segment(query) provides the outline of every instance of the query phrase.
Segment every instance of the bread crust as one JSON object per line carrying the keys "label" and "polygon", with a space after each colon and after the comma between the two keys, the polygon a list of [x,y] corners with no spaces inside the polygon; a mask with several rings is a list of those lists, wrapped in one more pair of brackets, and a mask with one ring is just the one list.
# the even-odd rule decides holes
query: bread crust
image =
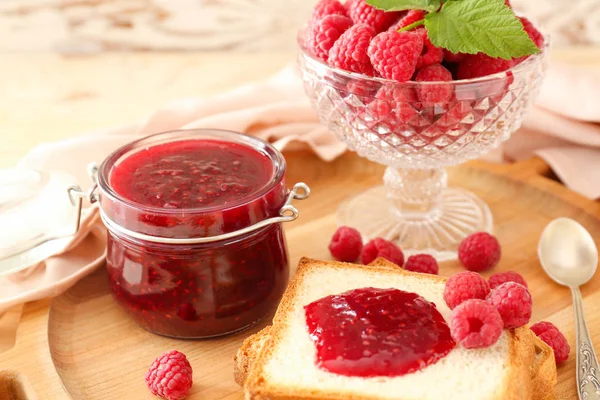
{"label": "bread crust", "polygon": [[534,375],[532,376],[533,394],[534,392],[533,400],[553,400],[555,397],[554,389],[557,382],[557,369],[553,351],[551,347],[541,340],[538,336],[533,335],[536,354],[534,369]]}
{"label": "bread crust", "polygon": [[238,385],[243,386],[247,378],[249,371],[263,347],[264,343],[269,337],[271,326],[269,325],[258,332],[250,336],[244,340],[241,347],[239,348],[234,357],[234,380]]}
{"label": "bread crust", "polygon": [[[253,354],[257,358],[250,364],[247,379],[245,379],[245,400],[339,400],[343,399],[360,400],[381,400],[379,396],[370,396],[322,393],[318,390],[297,389],[292,391],[272,385],[262,375],[263,369],[281,339],[281,332],[288,314],[294,306],[293,302],[306,276],[311,270],[315,264],[327,263],[331,267],[342,269],[355,269],[356,265],[333,261],[329,262],[313,260],[306,258],[302,258],[299,263],[297,271],[290,283],[277,310],[273,323],[267,338],[263,342],[262,348]],[[535,336],[528,327],[521,327],[510,332],[510,339],[508,361],[511,367],[499,392],[494,394],[494,400],[550,400],[546,397],[534,396],[534,392],[544,387],[553,386],[556,380],[556,373],[554,369],[554,383],[551,379],[534,383],[532,376],[535,372],[536,345]],[[384,259],[377,259],[368,266],[388,273],[392,271],[396,273],[411,276],[423,276],[423,274],[407,271]],[[427,275],[428,279],[445,284],[447,277]],[[551,374],[550,370],[544,374]],[[242,375],[239,380],[243,381]]]}

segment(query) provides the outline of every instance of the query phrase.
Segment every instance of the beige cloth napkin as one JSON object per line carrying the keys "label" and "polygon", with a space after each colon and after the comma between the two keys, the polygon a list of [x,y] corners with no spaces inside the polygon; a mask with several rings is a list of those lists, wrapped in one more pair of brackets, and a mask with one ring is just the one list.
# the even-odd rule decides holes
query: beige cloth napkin
{"label": "beige cloth napkin", "polygon": [[509,160],[520,160],[536,154],[545,160],[567,187],[589,198],[596,199],[600,198],[600,68],[586,68],[554,63],[550,67],[545,81],[537,101],[537,105],[524,122],[523,127],[501,148]]}
{"label": "beige cloth napkin", "polygon": [[[347,149],[319,121],[303,91],[301,82],[291,67],[269,80],[246,86],[212,98],[193,98],[176,101],[155,112],[145,121],[127,126],[94,132],[65,142],[39,145],[21,161],[20,166],[32,168],[65,170],[75,176],[82,187],[89,187],[92,183],[85,173],[87,164],[92,161],[101,162],[112,150],[140,136],[163,131],[185,128],[217,128],[245,132],[273,142],[280,149],[307,146],[324,160],[333,160]],[[546,159],[568,186],[590,197],[600,197],[600,126],[593,124],[600,121],[600,103],[597,96],[600,91],[600,80],[596,74],[589,72],[575,72],[569,67],[553,65],[541,94],[538,107],[525,122],[524,129],[515,135],[500,151],[501,158],[518,159],[530,157],[534,152]],[[64,251],[23,272],[0,278],[0,312],[16,304],[58,294],[101,265],[105,254],[105,230],[98,218],[96,209],[91,208],[82,229]]]}

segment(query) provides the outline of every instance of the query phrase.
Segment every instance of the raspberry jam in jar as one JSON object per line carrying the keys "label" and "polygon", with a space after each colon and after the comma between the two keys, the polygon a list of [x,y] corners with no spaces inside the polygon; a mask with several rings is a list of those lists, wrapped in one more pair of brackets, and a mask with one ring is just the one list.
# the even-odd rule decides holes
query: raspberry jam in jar
{"label": "raspberry jam in jar", "polygon": [[237,133],[214,130],[191,130],[157,134],[131,143],[117,150],[106,159],[97,172],[101,215],[108,229],[107,268],[109,281],[114,297],[124,310],[146,329],[158,334],[181,338],[202,338],[230,333],[254,324],[276,307],[285,289],[289,274],[288,257],[282,223],[297,218],[298,212],[291,204],[291,199],[303,199],[309,194],[306,185],[298,183],[290,193],[285,184],[285,160],[277,150],[261,140]]}

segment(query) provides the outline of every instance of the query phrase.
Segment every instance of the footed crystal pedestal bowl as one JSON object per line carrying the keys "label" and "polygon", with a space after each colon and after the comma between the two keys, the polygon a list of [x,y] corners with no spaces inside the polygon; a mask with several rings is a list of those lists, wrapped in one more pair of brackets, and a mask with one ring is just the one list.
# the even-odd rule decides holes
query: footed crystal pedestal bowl
{"label": "footed crystal pedestal bowl", "polygon": [[[338,224],[357,228],[366,240],[381,236],[398,244],[406,254],[428,253],[440,261],[456,258],[458,245],[469,234],[480,231],[493,232],[493,219],[489,207],[474,194],[458,188],[448,188],[445,168],[482,156],[509,138],[519,127],[537,94],[547,65],[548,51],[547,45],[539,54],[530,57],[510,70],[480,78],[447,82],[398,82],[349,72],[331,67],[311,55],[304,49],[300,38],[299,64],[306,91],[322,122],[354,151],[370,160],[387,166],[383,186],[372,188],[349,199],[338,210]],[[448,99],[435,103],[428,100]]]}

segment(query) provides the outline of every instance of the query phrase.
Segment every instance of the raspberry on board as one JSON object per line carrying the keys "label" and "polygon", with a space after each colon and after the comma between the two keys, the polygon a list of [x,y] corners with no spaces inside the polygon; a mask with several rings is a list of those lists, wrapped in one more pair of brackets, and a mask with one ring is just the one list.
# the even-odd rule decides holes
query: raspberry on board
{"label": "raspberry on board", "polygon": [[145,376],[145,382],[153,395],[169,400],[180,400],[185,398],[188,394],[192,385],[192,367],[184,354],[175,350],[171,350],[154,360]]}
{"label": "raspberry on board", "polygon": [[[452,85],[448,83],[441,83],[439,84],[434,84],[422,85],[417,88],[417,94],[419,98],[425,105],[442,104],[446,103],[452,98],[454,90]],[[452,81],[452,73],[440,64],[432,64],[418,70],[415,77],[415,81],[420,82],[447,82]]]}
{"label": "raspberry on board", "polygon": [[463,59],[459,64],[457,71],[457,79],[471,79],[494,74],[505,71],[514,66],[514,60],[506,60],[499,58],[494,58],[482,53],[479,53],[474,55],[465,55]]}
{"label": "raspberry on board", "polygon": [[501,256],[501,249],[498,240],[493,236],[486,232],[479,232],[468,236],[460,243],[458,251],[458,257],[461,262],[468,270],[478,272],[489,270],[497,265]]}
{"label": "raspberry on board", "polygon": [[341,226],[335,232],[329,245],[329,249],[333,257],[339,261],[350,262],[357,260],[361,254],[363,247],[362,238],[359,232],[353,228],[345,226]]}
{"label": "raspberry on board", "polygon": [[508,282],[515,282],[520,284],[526,287],[528,287],[527,283],[523,277],[519,273],[512,271],[505,271],[507,272],[502,272],[494,274],[488,279],[489,284],[491,289],[493,289],[502,284]]}
{"label": "raspberry on board", "polygon": [[414,31],[422,36],[424,44],[421,54],[417,62],[416,68],[419,69],[429,65],[438,64],[442,62],[444,56],[444,52],[442,48],[439,48],[432,44],[427,34],[427,30],[423,28],[420,28]]}
{"label": "raspberry on board", "polygon": [[497,310],[484,300],[476,299],[472,299],[464,302],[453,309],[450,324],[451,332],[454,339],[464,347],[469,349],[474,348],[483,348],[488,347],[496,343],[502,333],[503,327],[502,319]]}
{"label": "raspberry on board", "polygon": [[340,15],[334,14],[326,16],[322,19],[312,23],[307,34],[305,44],[306,48],[316,57],[327,62],[330,49],[342,34],[353,25],[352,21],[350,18]]}
{"label": "raspberry on board", "polygon": [[353,72],[360,73],[371,76],[375,75],[375,71],[368,56],[367,52],[370,42],[375,35],[375,31],[369,26],[365,24],[356,24],[343,33],[330,49],[328,59],[331,66]]}
{"label": "raspberry on board", "polygon": [[557,329],[550,329],[538,335],[538,337],[552,348],[554,353],[556,365],[560,364],[564,362],[569,358],[570,348],[568,342],[563,334]]}
{"label": "raspberry on board", "polygon": [[504,322],[504,326],[509,329],[520,327],[528,323],[531,317],[532,309],[532,298],[527,288],[520,284],[513,282],[507,282],[497,287],[491,291],[487,299],[489,303],[496,307]]}
{"label": "raspberry on board", "polygon": [[534,324],[529,328],[537,335],[535,336],[539,336],[543,333],[549,330],[553,329],[558,330],[558,329],[553,323],[546,321],[541,321],[539,322]]}
{"label": "raspberry on board", "polygon": [[408,81],[414,74],[419,57],[423,48],[423,40],[421,35],[410,32],[399,32],[392,31],[381,33],[374,37],[369,46],[368,53],[372,64],[375,69],[382,77],[402,82]]}
{"label": "raspberry on board", "polygon": [[319,20],[323,18],[328,15],[339,14],[337,15],[347,16],[347,11],[343,4],[342,4],[337,0],[320,0],[313,9],[312,16],[313,20]]}
{"label": "raspberry on board", "polygon": [[348,14],[354,23],[357,24],[362,23],[371,26],[375,31],[377,33],[381,32],[389,28],[402,14],[401,12],[387,12],[377,9],[370,5],[364,0],[349,0],[346,5],[348,9]]}
{"label": "raspberry on board", "polygon": [[436,260],[433,256],[426,254],[419,254],[408,257],[404,266],[404,269],[409,271],[422,273],[429,274],[437,275],[439,271],[439,266]]}
{"label": "raspberry on board", "polygon": [[448,280],[444,289],[443,298],[450,309],[453,309],[462,303],[468,300],[473,299],[485,300],[491,291],[487,281],[477,273],[468,271],[453,274]]}
{"label": "raspberry on board", "polygon": [[404,263],[404,256],[402,250],[395,244],[382,238],[375,238],[367,243],[364,247],[362,253],[362,263],[366,265],[370,263],[380,256],[395,264],[402,267]]}

